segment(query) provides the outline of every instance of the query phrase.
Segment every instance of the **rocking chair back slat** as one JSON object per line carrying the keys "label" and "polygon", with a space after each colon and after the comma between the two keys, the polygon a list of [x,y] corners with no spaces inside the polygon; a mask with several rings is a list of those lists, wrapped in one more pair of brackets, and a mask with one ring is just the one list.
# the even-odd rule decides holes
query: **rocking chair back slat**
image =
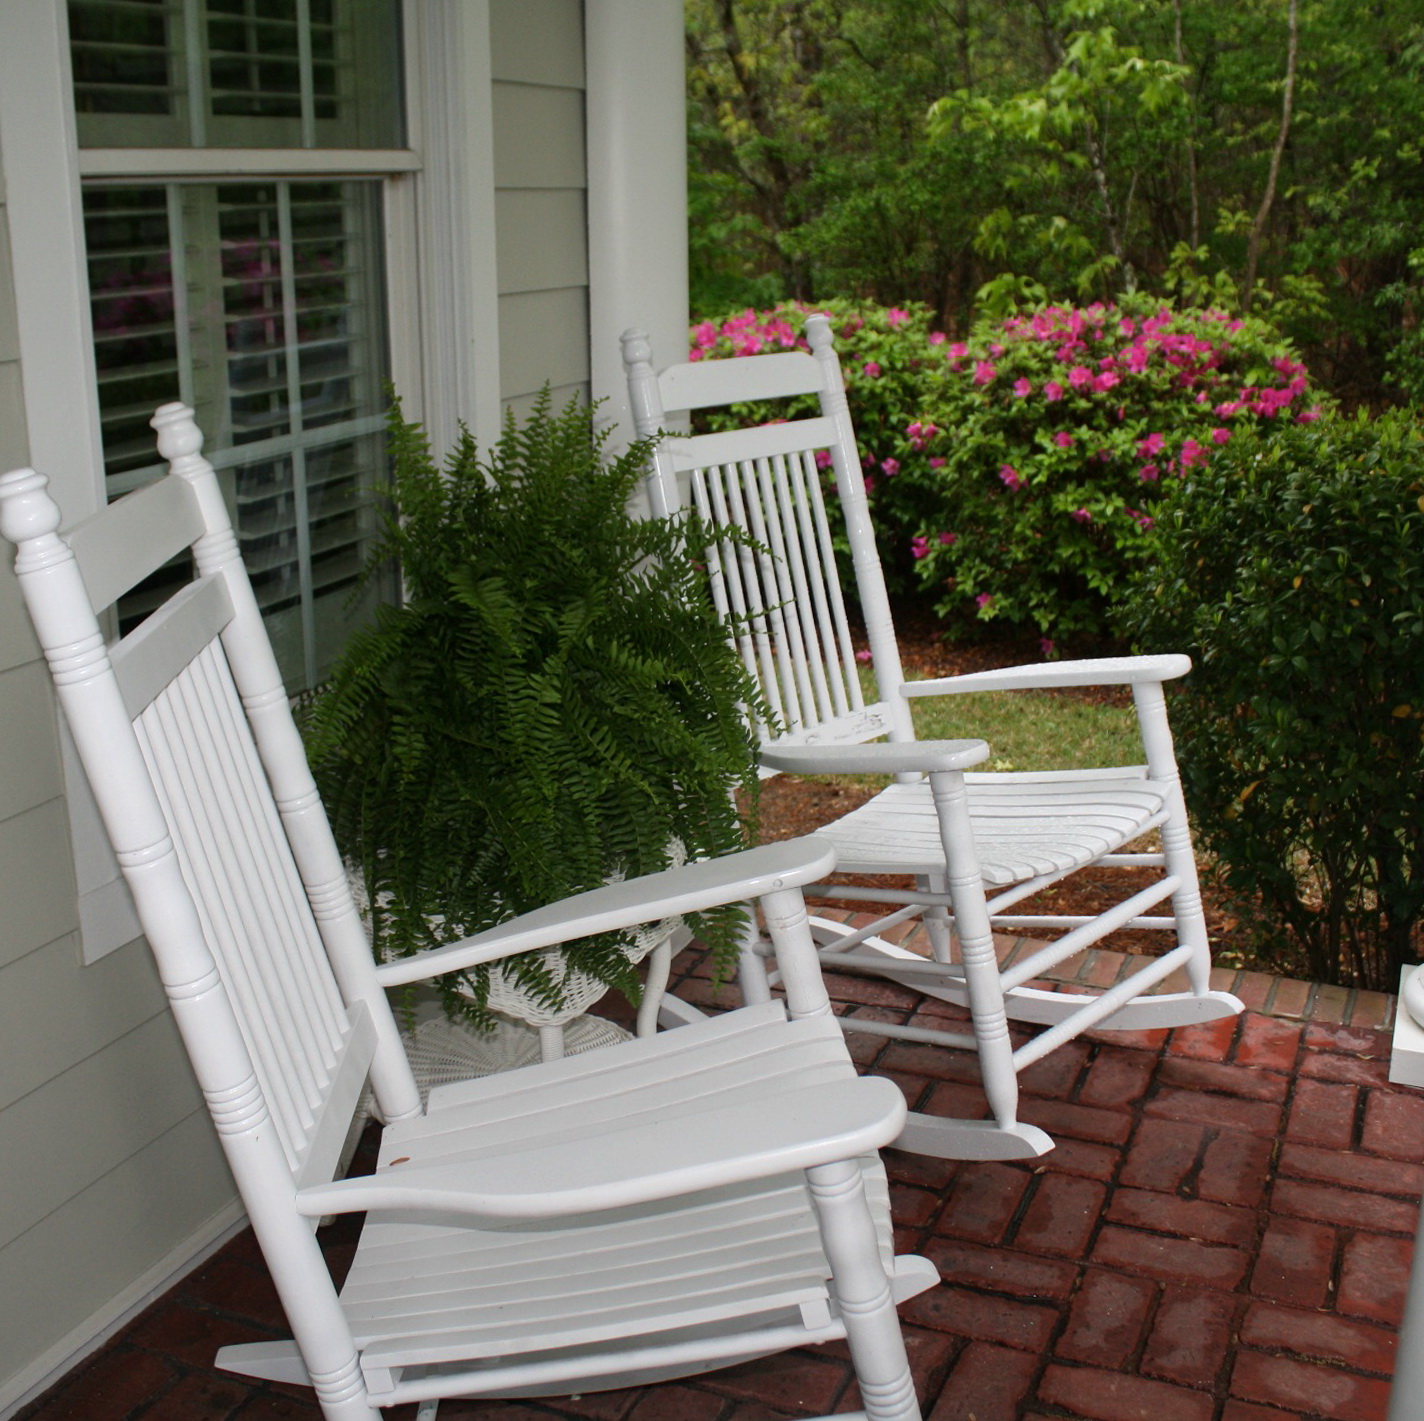
{"label": "rocking chair back slat", "polygon": [[305,1155],[349,1025],[335,985],[220,644],[213,642],[141,713],[136,729],[212,953],[236,1009],[240,1027],[293,1171]]}
{"label": "rocking chair back slat", "polygon": [[836,566],[832,536],[818,477],[817,444],[809,442],[804,424],[830,424],[830,420],[804,421],[789,449],[752,460],[719,462],[706,456],[707,445],[722,442],[722,435],[675,440],[676,475],[689,478],[693,505],[706,523],[742,533],[746,541],[721,540],[707,550],[714,605],[727,622],[746,668],[757,681],[771,714],[771,723],[758,722],[755,728],[762,743],[785,737],[792,742],[869,738],[887,731],[889,718],[876,706],[867,711]]}

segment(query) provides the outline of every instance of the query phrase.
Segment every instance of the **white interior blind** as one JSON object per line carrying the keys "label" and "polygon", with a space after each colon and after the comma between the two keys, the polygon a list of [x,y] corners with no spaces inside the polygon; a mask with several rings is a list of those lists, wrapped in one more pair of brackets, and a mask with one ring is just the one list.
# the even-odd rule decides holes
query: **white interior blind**
{"label": "white interior blind", "polygon": [[395,0],[67,0],[76,109],[81,146],[206,147],[394,148],[401,146],[399,7]]}
{"label": "white interior blind", "polygon": [[[387,373],[380,225],[380,183],[367,181],[272,181],[247,183],[92,186],[85,191],[85,213],[106,473],[111,498],[160,475],[148,420],[156,404],[179,397],[195,407],[230,501],[242,549],[291,691],[305,689],[321,677],[351,626],[370,609],[348,605],[374,531],[373,489],[384,474],[383,414]],[[129,619],[143,616],[160,594],[158,585],[135,594],[120,612]],[[385,590],[373,585],[366,602]]]}

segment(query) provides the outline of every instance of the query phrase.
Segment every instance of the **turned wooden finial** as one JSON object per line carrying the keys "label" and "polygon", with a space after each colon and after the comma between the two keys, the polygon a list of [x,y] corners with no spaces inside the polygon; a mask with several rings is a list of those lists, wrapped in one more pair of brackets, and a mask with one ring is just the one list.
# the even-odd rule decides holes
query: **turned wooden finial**
{"label": "turned wooden finial", "polygon": [[203,446],[203,434],[197,425],[194,410],[180,402],[170,402],[159,407],[150,421],[150,425],[157,433],[157,446],[162,457],[170,463],[181,457],[198,454]]}
{"label": "turned wooden finial", "polygon": [[652,357],[651,341],[645,331],[630,328],[622,334],[621,341],[624,363],[627,368],[640,364],[650,364]]}
{"label": "turned wooden finial", "polygon": [[823,313],[818,313],[808,317],[805,326],[806,337],[813,352],[819,353],[832,347],[833,339],[829,317]]}
{"label": "turned wooden finial", "polygon": [[0,534],[17,545],[58,530],[61,520],[60,509],[47,491],[48,479],[31,468],[20,468],[0,476]]}

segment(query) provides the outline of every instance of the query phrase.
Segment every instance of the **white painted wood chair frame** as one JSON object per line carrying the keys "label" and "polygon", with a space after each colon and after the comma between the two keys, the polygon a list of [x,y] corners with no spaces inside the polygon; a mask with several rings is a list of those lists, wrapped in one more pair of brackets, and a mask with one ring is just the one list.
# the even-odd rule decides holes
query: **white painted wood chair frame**
{"label": "white painted wood chair frame", "polygon": [[[955,1158],[1011,1158],[1040,1153],[1051,1144],[1043,1132],[1017,1122],[1017,1072],[1091,1026],[1122,1029],[1166,1027],[1213,1019],[1242,1009],[1235,997],[1209,989],[1210,951],[1162,684],[1190,669],[1186,656],[1130,657],[1048,663],[917,682],[904,678],[863,482],[861,463],[828,319],[815,315],[806,322],[810,351],[674,364],[657,373],[646,337],[632,330],[622,338],[635,427],[640,438],[661,435],[646,482],[651,509],[663,517],[692,506],[706,521],[751,535],[707,549],[712,597],[745,664],[761,687],[774,719],[757,725],[763,772],[887,774],[896,781],[869,803],[819,832],[834,841],[842,871],[916,876],[916,891],[818,885],[812,896],[884,902],[892,912],[854,933],[835,920],[813,919],[824,966],[882,976],[971,1009],[973,1035],[847,1018],[846,1030],[978,1050],[992,1122],[955,1122],[912,1114],[900,1147]],[[990,752],[983,741],[916,742],[908,702],[914,696],[1110,684],[1132,686],[1144,749],[1141,766],[1070,772],[972,773]],[[1043,991],[1028,984],[1124,925],[1173,933],[1177,944],[1126,981],[1099,995]],[[1015,913],[1017,903],[1088,866],[1154,866],[1161,877],[1096,917]],[[834,471],[878,693],[873,704],[863,698],[821,486],[821,465]],[[820,414],[719,433],[668,435],[676,418],[694,411],[812,394]],[[1054,934],[1054,939],[999,971],[993,931]],[[916,915],[924,918],[934,958],[916,957],[881,935]],[[767,998],[764,946],[744,952],[740,979],[748,1001]],[[1015,1051],[1008,1036],[1009,1017],[1047,1027]],[[1179,969],[1186,969],[1189,991],[1146,995]],[[1133,852],[1131,842],[1156,829],[1160,852]]]}
{"label": "white painted wood chair frame", "polygon": [[[886,1178],[875,1151],[900,1132],[905,1102],[889,1082],[857,1079],[822,985],[799,888],[832,866],[829,846],[809,839],[607,886],[434,952],[376,967],[313,781],[217,483],[189,409],[169,404],[153,420],[172,473],[59,537],[60,516],[40,475],[24,469],[0,477],[0,532],[17,545],[16,569],[46,658],[212,1117],[293,1330],[294,1341],[224,1347],[218,1365],[249,1375],[312,1385],[329,1421],[372,1421],[384,1406],[456,1396],[534,1395],[594,1390],[685,1374],[811,1342],[848,1338],[868,1418],[911,1421],[919,1415],[894,1304],[936,1281],[925,1259],[892,1256]],[[436,1089],[423,1111],[386,996],[386,987],[741,898],[761,900],[788,1000],[760,1006],[581,1057]],[[196,578],[114,647],[107,647],[95,613],[186,546],[194,552]],[[374,1176],[333,1181],[333,1171],[368,1070],[387,1124]],[[323,1214],[368,1213],[355,1261],[338,1295],[313,1235]]]}

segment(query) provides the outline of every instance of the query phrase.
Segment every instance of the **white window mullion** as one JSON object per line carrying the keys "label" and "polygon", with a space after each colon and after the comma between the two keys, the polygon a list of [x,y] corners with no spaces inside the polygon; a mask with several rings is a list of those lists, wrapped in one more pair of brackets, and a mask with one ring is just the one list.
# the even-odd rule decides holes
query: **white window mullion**
{"label": "white window mullion", "polygon": [[202,0],[184,0],[183,9],[184,52],[187,89],[187,107],[189,142],[195,150],[205,147],[207,140],[208,87],[205,70],[206,56],[205,29]]}
{"label": "white window mullion", "polygon": [[278,233],[283,317],[283,348],[290,433],[298,439],[291,455],[291,467],[303,665],[306,685],[316,682],[316,637],[311,536],[305,450],[300,438],[303,432],[301,360],[290,183],[277,184]]}
{"label": "white window mullion", "polygon": [[193,375],[192,333],[190,323],[186,226],[184,218],[181,189],[175,184],[168,184],[166,190],[170,249],[170,266],[179,399],[191,408],[195,407],[196,397]]}
{"label": "white window mullion", "polygon": [[308,149],[316,147],[316,119],[312,40],[310,14],[310,0],[296,0],[296,9],[298,33],[299,73],[301,117],[301,147]]}

